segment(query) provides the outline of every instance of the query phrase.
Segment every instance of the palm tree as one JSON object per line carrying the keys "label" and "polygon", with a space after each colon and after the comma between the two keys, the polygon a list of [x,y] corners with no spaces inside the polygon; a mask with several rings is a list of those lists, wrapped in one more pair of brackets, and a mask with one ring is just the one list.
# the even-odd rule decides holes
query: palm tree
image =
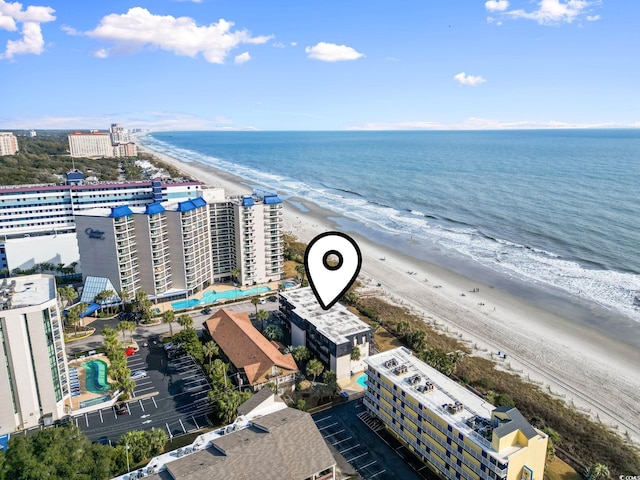
{"label": "palm tree", "polygon": [[361,354],[361,352],[358,346],[356,345],[352,347],[351,358],[351,360],[357,361],[360,360]]}
{"label": "palm tree", "polygon": [[319,360],[315,359],[313,359],[308,362],[306,370],[307,375],[312,375],[313,377],[312,382],[315,382],[315,378],[323,372],[324,368],[322,364]]}
{"label": "palm tree", "polygon": [[226,423],[232,422],[236,417],[238,408],[243,401],[244,397],[241,393],[234,390],[226,390],[217,396],[216,402],[216,407],[219,418]]}
{"label": "palm tree", "polygon": [[125,331],[127,331],[129,326],[128,324],[131,322],[127,321],[120,321],[117,325],[116,327],[118,331],[122,333],[123,337],[123,341],[125,338]]}
{"label": "palm tree", "polygon": [[183,314],[177,319],[177,323],[183,327],[184,328],[182,329],[193,328],[193,321],[192,317],[188,314]]}
{"label": "palm tree", "polygon": [[282,329],[275,325],[268,325],[264,331],[264,336],[270,340],[280,341],[279,340],[283,338],[283,333]]}
{"label": "palm tree", "polygon": [[164,429],[159,429],[153,428],[149,434],[150,455],[154,456],[164,451],[164,448],[167,441],[167,435]]}
{"label": "palm tree", "polygon": [[175,314],[173,310],[166,310],[162,315],[162,322],[164,323],[168,323],[170,327],[170,335],[173,336],[172,325],[173,321],[175,321]]}
{"label": "palm tree", "polygon": [[131,296],[129,292],[126,289],[122,289],[119,296],[120,296],[122,308],[124,311],[126,303],[130,300]]}
{"label": "palm tree", "polygon": [[131,394],[135,388],[136,382],[128,376],[120,379],[116,382],[116,388],[122,392],[126,398],[129,398]]}
{"label": "palm tree", "polygon": [[239,285],[238,277],[240,274],[240,273],[239,269],[235,268],[232,268],[230,272],[234,281],[234,283],[238,283]]}
{"label": "palm tree", "polygon": [[257,317],[258,309],[259,299],[258,297],[254,297],[251,299],[251,303],[254,305],[256,312],[256,319]]}
{"label": "palm tree", "polygon": [[209,359],[209,365],[211,365],[212,359],[219,354],[219,348],[215,341],[212,340],[207,342],[203,345],[203,353],[205,357]]}
{"label": "palm tree", "polygon": [[304,265],[297,265],[295,268],[296,272],[300,275],[301,282],[301,286],[302,284],[304,287],[304,282],[306,274],[306,271]]}
{"label": "palm tree", "polygon": [[256,314],[256,320],[261,321],[261,328],[263,332],[264,330],[264,321],[268,319],[269,315],[268,311],[264,310],[258,310]]}
{"label": "palm tree", "polygon": [[597,464],[592,466],[587,470],[586,475],[587,480],[608,480],[610,477],[610,472],[607,466],[602,464]]}
{"label": "palm tree", "polygon": [[293,349],[291,353],[296,361],[297,362],[303,361],[309,358],[310,357],[310,353],[306,346],[298,346]]}
{"label": "palm tree", "polygon": [[133,334],[137,328],[137,326],[136,322],[132,321],[128,321],[126,322],[127,326],[126,330],[130,332],[130,340],[133,344]]}
{"label": "palm tree", "polygon": [[[116,294],[114,290],[108,289],[106,289],[101,292],[103,295],[103,302],[106,300],[112,300],[115,296]],[[113,302],[109,302],[108,307],[109,312],[110,314],[112,310],[112,306]]]}
{"label": "palm tree", "polygon": [[58,293],[61,299],[67,302],[66,303],[65,306],[69,304],[78,297],[76,290],[70,285],[58,288]]}
{"label": "palm tree", "polygon": [[78,303],[70,308],[67,313],[67,323],[68,323],[74,326],[74,333],[77,333],[77,324],[81,323],[81,319],[80,314],[85,310],[87,305],[83,303]]}

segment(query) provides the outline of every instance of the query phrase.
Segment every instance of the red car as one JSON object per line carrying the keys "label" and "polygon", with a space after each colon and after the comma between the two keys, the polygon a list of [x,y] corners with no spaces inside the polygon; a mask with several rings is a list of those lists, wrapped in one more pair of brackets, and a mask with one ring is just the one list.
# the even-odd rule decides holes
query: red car
{"label": "red car", "polygon": [[127,347],[125,351],[125,356],[130,356],[134,354],[135,353],[135,349],[132,347]]}

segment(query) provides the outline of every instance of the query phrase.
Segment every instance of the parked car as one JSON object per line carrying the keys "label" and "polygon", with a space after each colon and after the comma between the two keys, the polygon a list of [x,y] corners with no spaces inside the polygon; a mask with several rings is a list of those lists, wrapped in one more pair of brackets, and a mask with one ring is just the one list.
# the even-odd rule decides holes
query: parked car
{"label": "parked car", "polygon": [[174,344],[170,342],[171,343],[164,344],[163,347],[165,351],[167,351],[174,347]]}
{"label": "parked car", "polygon": [[207,308],[204,309],[200,312],[203,314],[207,315],[211,314],[212,310],[212,309],[207,307]]}
{"label": "parked car", "polygon": [[98,438],[97,442],[93,442],[103,445],[108,445],[109,443],[109,441],[107,437],[105,436]]}
{"label": "parked car", "polygon": [[125,350],[125,356],[130,356],[134,354],[135,353],[135,349],[132,347],[127,347]]}
{"label": "parked car", "polygon": [[144,370],[137,370],[132,373],[130,377],[131,379],[135,380],[143,378],[147,376],[147,372]]}
{"label": "parked car", "polygon": [[268,300],[271,302],[277,302],[278,300],[277,296],[273,295],[272,295],[268,297]]}
{"label": "parked car", "polygon": [[121,415],[126,414],[128,413],[128,409],[125,403],[118,403],[120,404],[116,404],[114,408],[117,415]]}
{"label": "parked car", "polygon": [[266,303],[266,299],[264,298],[260,298],[259,301],[260,304],[264,304]]}

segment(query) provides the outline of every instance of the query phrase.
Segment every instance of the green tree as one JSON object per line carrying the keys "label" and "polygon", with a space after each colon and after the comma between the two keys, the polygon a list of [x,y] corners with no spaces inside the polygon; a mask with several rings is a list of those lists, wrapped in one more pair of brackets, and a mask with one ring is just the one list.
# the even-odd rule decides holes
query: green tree
{"label": "green tree", "polygon": [[312,382],[315,382],[315,378],[323,372],[324,367],[320,361],[316,359],[313,359],[308,362],[306,369],[306,374],[313,377]]}
{"label": "green tree", "polygon": [[214,405],[218,417],[225,423],[231,423],[237,416],[237,410],[239,406],[252,396],[250,392],[241,392],[234,390],[225,390],[218,393],[214,392],[210,392],[209,395]]}
{"label": "green tree", "polygon": [[585,472],[585,476],[586,480],[608,480],[610,477],[610,473],[609,469],[606,465],[598,463],[592,466]]}
{"label": "green tree", "polygon": [[253,297],[251,300],[251,302],[254,306],[255,308],[255,312],[257,318],[258,311],[258,309],[259,301],[260,301],[258,297]]}
{"label": "green tree", "polygon": [[151,449],[150,441],[149,437],[145,431],[135,431],[127,431],[118,441],[118,445],[128,447],[131,464],[136,464],[150,457]]}
{"label": "green tree", "polygon": [[396,331],[399,336],[404,336],[411,331],[411,327],[409,323],[405,321],[400,321],[396,326]]}
{"label": "green tree", "polygon": [[173,310],[166,310],[162,315],[162,322],[164,323],[168,323],[170,327],[170,335],[173,337],[172,323],[175,321],[175,314]]}
{"label": "green tree", "polygon": [[264,327],[265,329],[264,323],[269,317],[269,315],[268,311],[264,310],[259,310],[256,315],[256,320],[261,321],[261,329],[264,333]]}
{"label": "green tree", "polygon": [[125,332],[129,330],[129,325],[130,321],[123,321],[125,320],[118,322],[117,326],[116,327],[118,331],[122,333],[123,341],[125,340]]}
{"label": "green tree", "polygon": [[303,346],[297,346],[299,347],[294,347],[292,351],[291,352],[296,362],[301,362],[308,359],[310,357],[310,353],[307,347]]}
{"label": "green tree", "polygon": [[115,385],[116,389],[121,391],[125,399],[126,398],[130,398],[131,394],[135,388],[136,384],[135,380],[131,379],[129,375],[130,375],[130,370],[126,369],[128,372],[127,376],[124,377],[117,380]]}
{"label": "green tree", "polygon": [[192,329],[194,323],[192,317],[188,314],[183,314],[177,319],[177,323],[183,327],[183,329]]}
{"label": "green tree", "polygon": [[295,408],[302,411],[306,411],[306,401],[303,399],[298,399],[295,405]]}
{"label": "green tree", "polygon": [[232,276],[234,283],[240,283],[239,280],[240,270],[236,268],[232,268],[230,272]]}
{"label": "green tree", "polygon": [[422,330],[416,330],[412,329],[405,335],[406,341],[409,347],[413,350],[417,352],[421,352],[426,348],[427,344],[426,340],[427,338],[426,333]]}
{"label": "green tree", "polygon": [[335,372],[328,370],[323,373],[322,377],[323,381],[329,389],[333,396],[339,388],[337,382],[337,377]]}
{"label": "green tree", "polygon": [[152,428],[151,432],[147,432],[149,437],[150,451],[150,456],[152,457],[157,455],[163,452],[165,448],[165,445],[168,439],[166,433],[164,429],[160,429]]}
{"label": "green tree", "polygon": [[558,432],[553,429],[549,427],[545,427],[541,430],[547,434],[548,438],[547,449],[547,462],[551,461],[555,456],[555,448],[560,442],[561,438]]}
{"label": "green tree", "polygon": [[67,286],[61,287],[57,290],[60,297],[65,303],[64,306],[72,303],[78,296],[78,294],[72,286],[68,285]]}
{"label": "green tree", "polygon": [[210,366],[213,358],[214,357],[216,357],[219,353],[219,347],[214,340],[210,340],[203,345],[203,351],[204,357],[209,359],[209,364]]}
{"label": "green tree", "polygon": [[359,347],[356,345],[352,347],[351,358],[351,360],[358,361],[356,360],[360,360],[361,356],[361,352]]}
{"label": "green tree", "polygon": [[305,281],[306,277],[306,270],[304,266],[305,265],[296,265],[295,269],[299,276],[300,281],[302,286],[304,286]]}
{"label": "green tree", "polygon": [[275,325],[268,325],[264,331],[264,335],[267,339],[271,340],[278,341],[282,339],[284,334],[281,328]]}
{"label": "green tree", "polygon": [[122,289],[119,296],[120,296],[121,302],[122,310],[124,310],[126,305],[129,301],[131,297],[130,293],[125,289]]}
{"label": "green tree", "polygon": [[77,333],[77,326],[81,323],[82,319],[81,320],[80,314],[84,312],[87,306],[87,305],[83,303],[79,303],[74,305],[67,310],[67,317],[66,322],[74,327],[74,333]]}

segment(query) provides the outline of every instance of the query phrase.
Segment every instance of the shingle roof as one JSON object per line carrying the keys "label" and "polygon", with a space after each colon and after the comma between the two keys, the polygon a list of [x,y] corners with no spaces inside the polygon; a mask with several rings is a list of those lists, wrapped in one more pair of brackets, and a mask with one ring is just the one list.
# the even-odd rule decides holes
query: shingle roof
{"label": "shingle roof", "polygon": [[231,433],[211,441],[212,447],[167,464],[167,469],[175,480],[241,480],[257,478],[287,480],[302,480],[334,466],[336,462],[311,417],[308,413],[288,408],[255,419],[250,427]]}
{"label": "shingle roof", "polygon": [[498,437],[503,437],[516,430],[520,430],[525,437],[530,440],[539,434],[537,432],[533,427],[519,411],[514,407],[508,407],[504,406],[502,407],[497,407],[493,412],[504,413],[510,420],[493,429],[494,433],[498,435]]}
{"label": "shingle roof", "polygon": [[287,375],[296,372],[298,368],[291,354],[282,355],[274,345],[252,326],[250,319],[246,313],[235,313],[221,308],[205,322],[205,326],[214,340],[237,369],[243,369],[250,384],[254,385],[268,381],[268,376],[271,372],[274,365],[283,370],[282,375]]}
{"label": "shingle roof", "polygon": [[279,403],[285,403],[279,396],[273,394],[270,388],[262,388],[256,393],[238,407],[238,415],[246,415],[252,411],[271,398],[273,398],[273,401]]}

